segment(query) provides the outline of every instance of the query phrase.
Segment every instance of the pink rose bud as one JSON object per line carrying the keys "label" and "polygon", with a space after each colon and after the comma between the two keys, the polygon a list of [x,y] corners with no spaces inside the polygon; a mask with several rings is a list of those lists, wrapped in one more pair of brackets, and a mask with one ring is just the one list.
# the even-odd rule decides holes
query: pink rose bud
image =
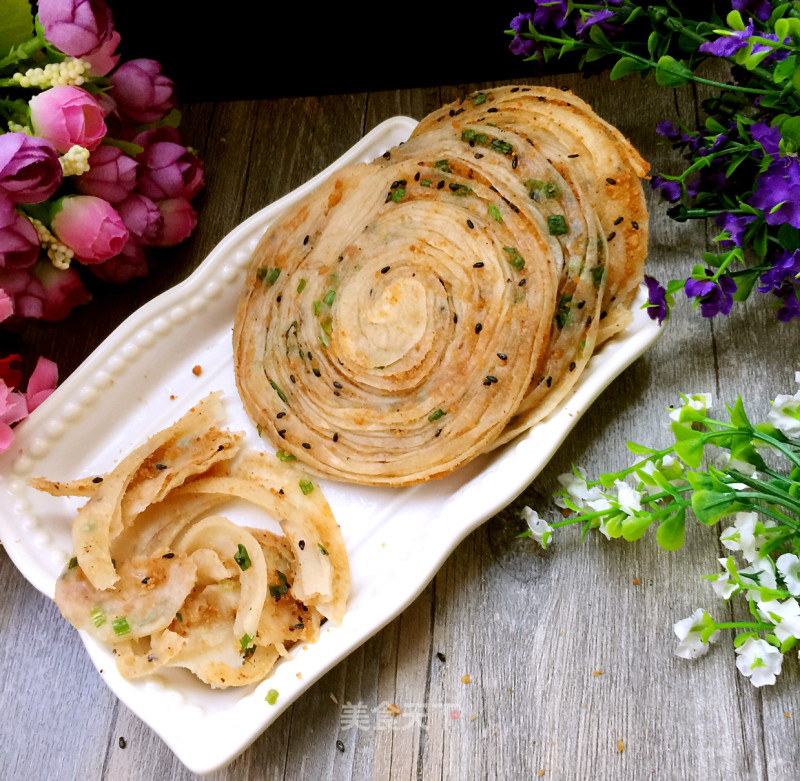
{"label": "pink rose bud", "polygon": [[0,452],[5,451],[12,444],[14,436],[12,426],[29,416],[25,395],[15,390],[0,378]]}
{"label": "pink rose bud", "polygon": [[103,0],[38,0],[38,18],[44,28],[45,38],[58,49],[69,56],[82,58],[99,47],[108,40],[113,31],[113,19],[111,11]]}
{"label": "pink rose bud", "polygon": [[111,93],[117,103],[121,114],[131,120],[141,123],[150,123],[164,118],[174,107],[176,103],[174,83],[161,73],[161,66],[155,59],[139,58],[123,63],[110,76],[112,88]]}
{"label": "pink rose bud", "polygon": [[81,58],[89,63],[89,73],[93,76],[106,76],[118,63],[121,55],[115,51],[121,40],[120,34],[114,31],[108,39],[98,47]]}
{"label": "pink rose bud", "polygon": [[145,251],[142,246],[129,241],[120,254],[100,264],[95,264],[89,267],[94,275],[105,282],[120,284],[125,283],[136,277],[147,277],[149,270]]}
{"label": "pink rose bud", "polygon": [[75,306],[89,302],[90,296],[82,281],[78,272],[73,268],[62,269],[56,268],[50,261],[43,261],[38,263],[32,268],[33,274],[39,284],[41,290],[43,311],[41,317],[44,321],[56,321],[61,320],[69,314]]}
{"label": "pink rose bud", "polygon": [[34,133],[49,142],[59,151],[66,152],[74,145],[79,145],[91,150],[98,146],[106,131],[102,108],[96,99],[83,89],[72,86],[56,86],[45,90],[30,99],[29,104]]}
{"label": "pink rose bud", "polygon": [[143,151],[137,158],[141,165],[139,180],[136,187],[138,191],[156,201],[173,198],[182,198],[189,200],[195,197],[203,185],[203,165],[201,160],[189,152],[182,144],[154,135],[144,140],[148,142]]}
{"label": "pink rose bud", "polygon": [[80,196],[66,196],[55,204],[52,222],[52,229],[61,242],[73,250],[75,256],[80,262],[89,264],[104,261],[120,252],[128,240],[128,232],[118,213],[106,200],[93,196],[78,195]]}
{"label": "pink rose bud", "polygon": [[[13,321],[28,318],[41,319],[44,313],[44,300],[45,294],[41,284],[30,268],[20,269],[0,269],[0,288],[11,298],[13,311]],[[52,265],[49,260],[43,262]]]}
{"label": "pink rose bud", "polygon": [[52,394],[58,382],[58,372],[56,364],[52,361],[40,356],[28,382],[25,394],[29,413],[36,409],[44,400]]}
{"label": "pink rose bud", "polygon": [[3,288],[0,288],[0,323],[12,317],[15,313],[14,300]]}
{"label": "pink rose bud", "polygon": [[189,201],[183,198],[175,198],[157,202],[164,221],[164,227],[160,239],[155,245],[161,247],[168,247],[176,245],[186,239],[195,228],[197,221],[197,214]]}
{"label": "pink rose bud", "polygon": [[29,204],[42,202],[51,196],[61,184],[63,176],[58,153],[52,145],[43,139],[20,132],[14,132],[0,135],[0,193],[13,202]]}
{"label": "pink rose bud", "polygon": [[115,207],[123,221],[133,242],[137,244],[154,245],[160,239],[163,229],[164,221],[158,206],[149,198],[138,193],[134,193],[123,201],[115,205]]}
{"label": "pink rose bud", "polygon": [[103,144],[90,153],[88,162],[90,170],[75,179],[75,186],[81,194],[96,196],[114,204],[127,198],[134,188],[137,181],[138,165],[136,161],[116,147]]}
{"label": "pink rose bud", "polygon": [[30,220],[15,209],[13,203],[4,197],[0,197],[0,268],[24,268],[32,265],[38,259],[41,247],[37,232]]}

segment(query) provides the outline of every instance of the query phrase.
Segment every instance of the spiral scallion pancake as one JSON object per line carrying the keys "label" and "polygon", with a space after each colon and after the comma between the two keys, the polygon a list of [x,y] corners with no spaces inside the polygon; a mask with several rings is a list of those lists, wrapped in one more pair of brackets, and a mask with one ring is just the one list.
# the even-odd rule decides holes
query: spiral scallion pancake
{"label": "spiral scallion pancake", "polygon": [[628,142],[584,103],[565,92],[521,87],[506,87],[469,96],[426,117],[408,140],[372,162],[344,167],[269,228],[255,250],[237,312],[233,340],[237,386],[246,411],[272,446],[301,460],[311,472],[337,480],[376,485],[409,485],[444,476],[478,455],[506,442],[547,415],[568,394],[596,347],[629,322],[632,297],[642,277],[648,223],[640,181],[647,167]]}

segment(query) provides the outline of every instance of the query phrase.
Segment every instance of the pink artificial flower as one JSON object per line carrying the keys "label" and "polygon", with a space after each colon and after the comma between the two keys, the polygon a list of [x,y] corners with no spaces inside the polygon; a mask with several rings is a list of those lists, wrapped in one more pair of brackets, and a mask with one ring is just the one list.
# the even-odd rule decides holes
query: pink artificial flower
{"label": "pink artificial flower", "polygon": [[79,195],[62,197],[54,206],[52,222],[52,229],[59,239],[74,252],[76,258],[83,263],[101,262],[119,253],[128,240],[128,232],[118,213],[107,201],[95,196]]}
{"label": "pink artificial flower", "polygon": [[14,301],[4,289],[0,288],[0,323],[10,318],[14,315]]}
{"label": "pink artificial flower", "polygon": [[15,388],[19,387],[23,377],[21,356],[17,354],[11,354],[0,360],[0,378],[8,387]]}
{"label": "pink artificial flower", "polygon": [[37,232],[30,220],[25,216],[16,210],[13,203],[5,197],[0,197],[0,268],[23,268],[28,267],[35,263],[40,254],[41,246]]}
{"label": "pink artificial flower", "polygon": [[116,102],[122,115],[130,120],[140,123],[150,123],[164,118],[176,106],[175,87],[173,82],[161,73],[161,66],[157,61],[146,58],[139,58],[123,63],[110,76],[112,88],[111,93]]}
{"label": "pink artificial flower", "polygon": [[183,198],[174,198],[157,202],[164,221],[164,227],[160,238],[155,246],[162,247],[168,247],[176,245],[186,239],[195,228],[197,221],[197,214],[189,201]]}
{"label": "pink artificial flower", "polygon": [[175,128],[159,128],[156,130],[146,131],[136,136],[133,142],[144,148],[137,158],[140,163],[140,175],[136,190],[156,201],[171,198],[183,198],[192,201],[204,184],[204,173],[202,161],[190,152],[180,141],[180,135]]}
{"label": "pink artificial flower", "polygon": [[45,37],[53,46],[69,56],[81,58],[94,51],[109,39],[113,31],[113,19],[111,11],[103,0],[38,0],[38,18],[44,28]]}
{"label": "pink artificial flower", "polygon": [[114,146],[103,144],[90,153],[88,162],[90,167],[89,171],[76,178],[75,186],[81,194],[96,196],[114,204],[118,203],[128,197],[136,185],[139,164],[131,157]]}
{"label": "pink artificial flower", "polygon": [[30,319],[41,319],[47,321],[57,321],[67,316],[75,306],[88,302],[90,296],[83,284],[77,271],[73,268],[61,269],[55,268],[49,260],[41,260],[31,268],[19,269],[0,269],[0,287],[13,301],[13,320]]}
{"label": "pink artificial flower", "polygon": [[63,174],[58,153],[53,146],[44,139],[21,132],[11,132],[0,135],[0,193],[13,202],[29,204],[42,202],[53,195],[62,182]]}
{"label": "pink artificial flower", "polygon": [[52,361],[40,356],[28,382],[25,394],[28,412],[32,412],[48,397],[53,393],[58,381],[58,372],[56,364]]}
{"label": "pink artificial flower", "polygon": [[91,150],[96,148],[107,131],[102,108],[96,99],[86,91],[77,87],[67,85],[48,88],[32,97],[29,102],[32,125],[35,133],[49,142],[59,151],[66,152],[75,144]]}
{"label": "pink artificial flower", "polygon": [[82,59],[88,62],[90,75],[95,76],[105,76],[119,63],[120,55],[115,51],[121,40],[119,33],[113,31],[108,39],[95,49],[82,57]]}
{"label": "pink artificial flower", "polygon": [[125,283],[136,277],[147,277],[149,270],[145,250],[133,241],[129,241],[120,254],[102,263],[88,266],[94,275],[105,282],[120,284]]}
{"label": "pink artificial flower", "polygon": [[137,244],[154,245],[160,239],[164,224],[164,220],[156,203],[149,198],[138,193],[133,193],[123,201],[115,205],[128,231],[131,240]]}

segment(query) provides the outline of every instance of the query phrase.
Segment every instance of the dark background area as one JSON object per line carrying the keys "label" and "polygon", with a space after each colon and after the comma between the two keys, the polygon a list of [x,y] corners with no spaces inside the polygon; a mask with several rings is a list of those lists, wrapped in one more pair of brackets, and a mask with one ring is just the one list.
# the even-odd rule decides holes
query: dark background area
{"label": "dark background area", "polygon": [[535,63],[527,63],[507,50],[511,39],[504,32],[519,11],[518,6],[492,7],[492,3],[470,4],[407,2],[400,4],[366,4],[357,11],[342,5],[325,4],[325,9],[315,13],[297,3],[215,3],[209,6],[184,0],[109,0],[122,41],[118,49],[123,61],[145,56],[160,61],[164,73],[178,84],[180,98],[185,101],[339,93],[526,77],[536,74]]}

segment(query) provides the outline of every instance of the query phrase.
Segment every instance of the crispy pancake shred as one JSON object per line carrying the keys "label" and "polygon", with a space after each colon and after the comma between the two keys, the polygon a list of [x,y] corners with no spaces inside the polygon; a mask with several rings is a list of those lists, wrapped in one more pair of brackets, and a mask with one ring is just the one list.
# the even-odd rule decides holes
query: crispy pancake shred
{"label": "crispy pancake shred", "polygon": [[[349,590],[349,567],[341,532],[320,489],[303,471],[273,455],[242,448],[242,435],[218,428],[223,414],[220,393],[210,394],[173,425],[151,437],[106,474],[68,482],[34,478],[30,484],[53,495],[87,497],[73,523],[74,556],[56,584],[55,599],[64,617],[74,626],[113,646],[119,670],[127,678],[137,678],[167,667],[184,667],[215,689],[260,682],[293,644],[315,642],[324,619],[338,625],[344,616]],[[240,526],[216,511],[236,498],[280,524],[282,533]]]}

